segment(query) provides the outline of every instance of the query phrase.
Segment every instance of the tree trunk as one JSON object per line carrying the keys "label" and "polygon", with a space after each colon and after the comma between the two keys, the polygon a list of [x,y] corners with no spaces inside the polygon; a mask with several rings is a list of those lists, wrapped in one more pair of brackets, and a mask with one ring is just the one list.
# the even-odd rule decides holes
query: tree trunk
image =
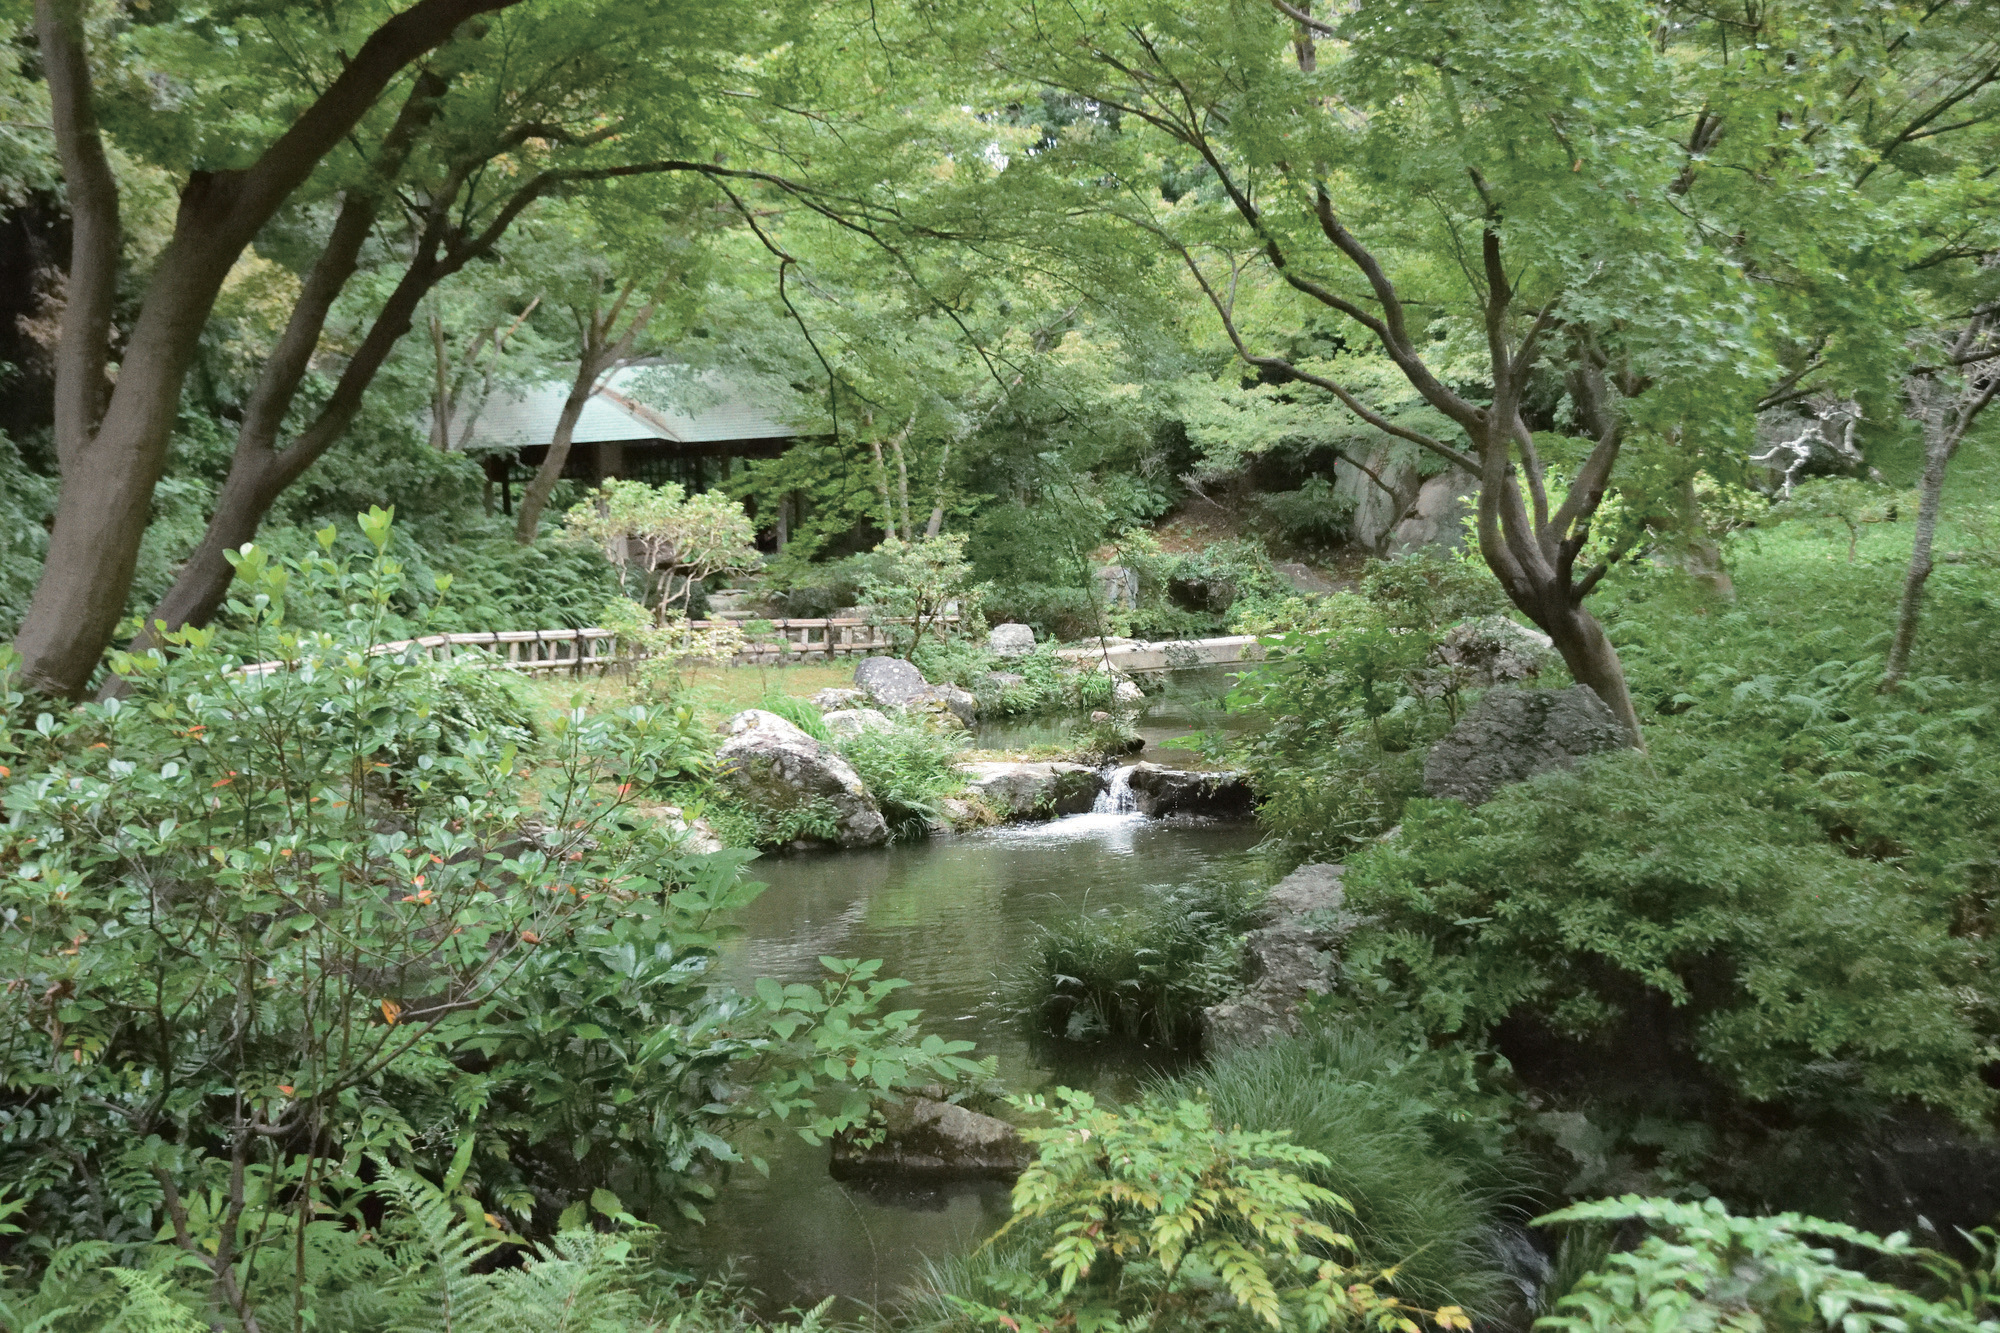
{"label": "tree trunk", "polygon": [[939,462],[933,507],[925,529],[925,540],[935,539],[939,534],[944,517],[946,477],[953,441],[946,439]]}
{"label": "tree trunk", "polygon": [[[206,625],[222,607],[235,573],[226,555],[255,539],[263,517],[286,486],[278,454],[265,448],[261,458],[238,456],[216,498],[214,513],[201,540],[177,573],[174,582],[147,618],[145,626],[129,647],[137,653],[157,645],[161,625],[170,631],[189,625]],[[106,694],[119,692],[107,686]]]}
{"label": "tree trunk", "polygon": [[881,441],[870,437],[869,446],[873,459],[878,488],[883,506],[883,529],[885,538],[895,538],[898,534],[889,479]]}
{"label": "tree trunk", "polygon": [[546,456],[522,493],[516,527],[516,541],[523,545],[532,544],[537,535],[540,516],[561,475],[570,452],[573,433],[582,412],[595,392],[602,372],[601,362],[586,359],[581,365],[558,420]]}
{"label": "tree trunk", "polygon": [[448,39],[463,20],[520,0],[423,0],[382,24],[306,111],[248,169],[193,173],[182,190],[173,235],[157,259],[102,419],[92,424],[108,358],[108,298],[117,281],[116,195],[98,139],[78,0],[36,0],[37,29],[50,88],[53,123],[74,216],[69,299],[57,361],[57,452],[63,481],[42,576],[16,639],[24,684],[33,691],[75,697],[84,693],[123,612],[186,376],[220,287],[242,250],[327,153],[345,139],[402,68]]}
{"label": "tree trunk", "polygon": [[[1949,464],[1974,422],[2000,389],[2000,367],[1993,366],[1990,356],[1984,362],[1984,378],[1970,385],[1957,403],[1947,408],[1923,401],[1922,395],[1936,393],[1930,383],[1914,383],[1912,390],[1925,429],[1926,445],[1925,467],[1920,484],[1920,502],[1911,555],[1881,690],[1895,690],[1907,673],[1920,618],[1925,586],[1933,568],[1933,546]],[[1983,334],[1984,319],[1975,319],[1953,349],[1955,357],[1969,356]]]}
{"label": "tree trunk", "polygon": [[637,286],[637,279],[628,279],[607,312],[601,313],[595,308],[578,314],[582,333],[578,373],[560,416],[547,455],[523,493],[516,528],[516,542],[529,546],[535,540],[541,515],[565,465],[578,419],[606,375],[626,360],[658,307],[657,295],[632,317],[623,334],[613,337],[613,332]]}
{"label": "tree trunk", "polygon": [[1634,747],[1644,749],[1641,726],[1617,652],[1594,617],[1584,607],[1555,605],[1532,609],[1524,605],[1521,609],[1549,636],[1574,680],[1597,694],[1628,734]]}
{"label": "tree trunk", "polygon": [[1906,574],[1896,626],[1881,688],[1894,689],[1905,676],[1919,623],[1924,587],[1933,569],[1933,547],[1948,464],[1954,451],[1943,432],[1926,431],[1931,437],[1927,442],[1925,466],[1920,485],[1920,505],[1916,522],[1912,553]]}
{"label": "tree trunk", "polygon": [[1735,601],[1733,582],[1723,559],[1720,543],[1709,535],[1702,521],[1698,498],[1695,491],[1694,479],[1691,474],[1680,483],[1679,493],[1680,521],[1686,546],[1684,568],[1693,579],[1709,588],[1721,601]]}
{"label": "tree trunk", "polygon": [[898,478],[898,493],[903,541],[908,542],[915,539],[909,501],[909,484],[907,462],[902,440],[898,438],[893,444],[896,457]]}

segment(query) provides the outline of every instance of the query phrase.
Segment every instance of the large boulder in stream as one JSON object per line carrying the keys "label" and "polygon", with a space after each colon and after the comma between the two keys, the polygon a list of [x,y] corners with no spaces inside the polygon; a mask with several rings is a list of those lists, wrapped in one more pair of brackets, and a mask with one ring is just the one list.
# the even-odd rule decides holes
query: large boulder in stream
{"label": "large boulder in stream", "polygon": [[1569,768],[1588,755],[1616,750],[1628,744],[1626,734],[1607,705],[1587,686],[1575,686],[1562,690],[1525,690],[1502,686],[1490,689],[1426,755],[1423,774],[1425,794],[1435,797],[1455,797],[1472,806],[1485,802],[1502,786],[1559,768]]}
{"label": "large boulder in stream", "polygon": [[1178,770],[1143,761],[1129,768],[1129,781],[1138,813],[1148,817],[1187,815],[1226,819],[1249,819],[1254,813],[1254,797],[1247,774],[1234,771]]}
{"label": "large boulder in stream", "polygon": [[875,708],[931,720],[949,729],[969,728],[978,720],[977,698],[967,691],[952,685],[934,685],[926,681],[920,670],[906,659],[870,656],[856,667],[855,684]]}
{"label": "large boulder in stream", "polygon": [[1080,764],[1056,762],[987,761],[962,764],[956,767],[965,778],[967,792],[979,798],[1001,820],[1048,818],[1091,811],[1104,780],[1095,770]]}
{"label": "large boulder in stream", "polygon": [[884,1125],[879,1141],[864,1145],[850,1134],[834,1139],[831,1171],[836,1177],[879,1173],[1015,1177],[1026,1167],[1033,1156],[1010,1123],[937,1098],[917,1096],[877,1108]]}
{"label": "large boulder in stream", "polygon": [[1303,865],[1274,886],[1260,910],[1261,925],[1245,936],[1245,989],[1229,999],[1204,1010],[1204,1044],[1211,1052],[1233,1046],[1258,1044],[1274,1036],[1298,1031],[1297,1010],[1308,997],[1328,993],[1337,979],[1338,957],[1333,951],[1357,920],[1345,911],[1341,864]]}
{"label": "large boulder in stream", "polygon": [[830,810],[837,830],[836,844],[847,848],[878,846],[889,841],[889,831],[877,804],[854,769],[836,752],[824,746],[790,722],[767,711],[754,709],[735,714],[724,726],[728,736],[717,754],[717,781],[751,808],[763,813],[781,813],[822,801]]}

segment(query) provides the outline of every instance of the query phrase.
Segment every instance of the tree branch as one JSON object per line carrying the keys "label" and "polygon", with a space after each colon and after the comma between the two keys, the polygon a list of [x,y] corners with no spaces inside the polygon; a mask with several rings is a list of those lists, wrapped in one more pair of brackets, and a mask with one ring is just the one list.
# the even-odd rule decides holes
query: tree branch
{"label": "tree branch", "polygon": [[[1423,433],[1397,425],[1368,407],[1336,381],[1302,370],[1282,357],[1254,355],[1249,351],[1226,306],[1185,247],[1170,241],[1174,246],[1215,310],[1239,357],[1248,364],[1280,371],[1332,394],[1357,416],[1377,429],[1430,450],[1468,472],[1477,474],[1480,465],[1473,457]],[[1382,482],[1370,471],[1379,486]]]}

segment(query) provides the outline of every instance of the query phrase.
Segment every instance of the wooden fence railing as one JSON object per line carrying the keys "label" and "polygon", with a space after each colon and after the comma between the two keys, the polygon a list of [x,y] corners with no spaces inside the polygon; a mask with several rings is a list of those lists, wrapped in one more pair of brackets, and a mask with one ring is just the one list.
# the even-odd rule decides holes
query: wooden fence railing
{"label": "wooden fence railing", "polygon": [[[508,669],[529,674],[567,672],[572,674],[603,673],[644,656],[635,646],[621,642],[613,630],[585,628],[443,634],[376,645],[375,653],[398,653],[413,648],[424,650],[435,660],[481,669]],[[745,631],[742,621],[702,620],[687,622],[691,635],[732,628],[744,634],[744,649],[728,660],[731,665],[775,664],[871,655],[891,651],[894,645],[887,626],[912,623],[906,618],[873,622],[861,619],[781,618],[768,621],[770,630]],[[283,662],[264,662],[243,667],[243,675],[261,675],[282,670]]]}

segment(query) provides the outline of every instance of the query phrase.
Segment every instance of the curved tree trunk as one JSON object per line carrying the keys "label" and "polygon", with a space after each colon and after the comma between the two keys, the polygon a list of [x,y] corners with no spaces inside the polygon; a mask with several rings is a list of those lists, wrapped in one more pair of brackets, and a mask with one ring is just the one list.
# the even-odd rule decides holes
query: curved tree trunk
{"label": "curved tree trunk", "polygon": [[547,453],[530,482],[522,491],[516,522],[516,541],[524,545],[532,544],[536,538],[540,517],[566,464],[572,445],[573,433],[582,413],[598,386],[601,371],[593,364],[586,362],[572,386],[558,419]]}
{"label": "curved tree trunk", "polygon": [[616,332],[617,324],[638,286],[638,278],[627,280],[606,312],[593,306],[576,312],[580,336],[578,369],[546,455],[528,486],[524,488],[516,524],[516,541],[525,546],[536,540],[540,518],[569,457],[575,427],[591,397],[597,392],[606,376],[628,358],[658,307],[658,294],[634,315],[622,334]]}
{"label": "curved tree trunk", "polygon": [[173,235],[157,259],[101,419],[95,417],[108,362],[108,301],[118,279],[117,194],[98,137],[79,0],[36,0],[36,21],[51,98],[51,115],[74,216],[69,295],[57,357],[57,454],[63,478],[47,557],[31,606],[16,636],[24,684],[38,692],[77,697],[86,690],[123,613],[188,370],[222,282],[245,247],[328,153],[349,134],[403,68],[447,40],[464,20],[520,0],[422,0],[380,25],[327,88],[248,169],[193,172],[181,194]]}

